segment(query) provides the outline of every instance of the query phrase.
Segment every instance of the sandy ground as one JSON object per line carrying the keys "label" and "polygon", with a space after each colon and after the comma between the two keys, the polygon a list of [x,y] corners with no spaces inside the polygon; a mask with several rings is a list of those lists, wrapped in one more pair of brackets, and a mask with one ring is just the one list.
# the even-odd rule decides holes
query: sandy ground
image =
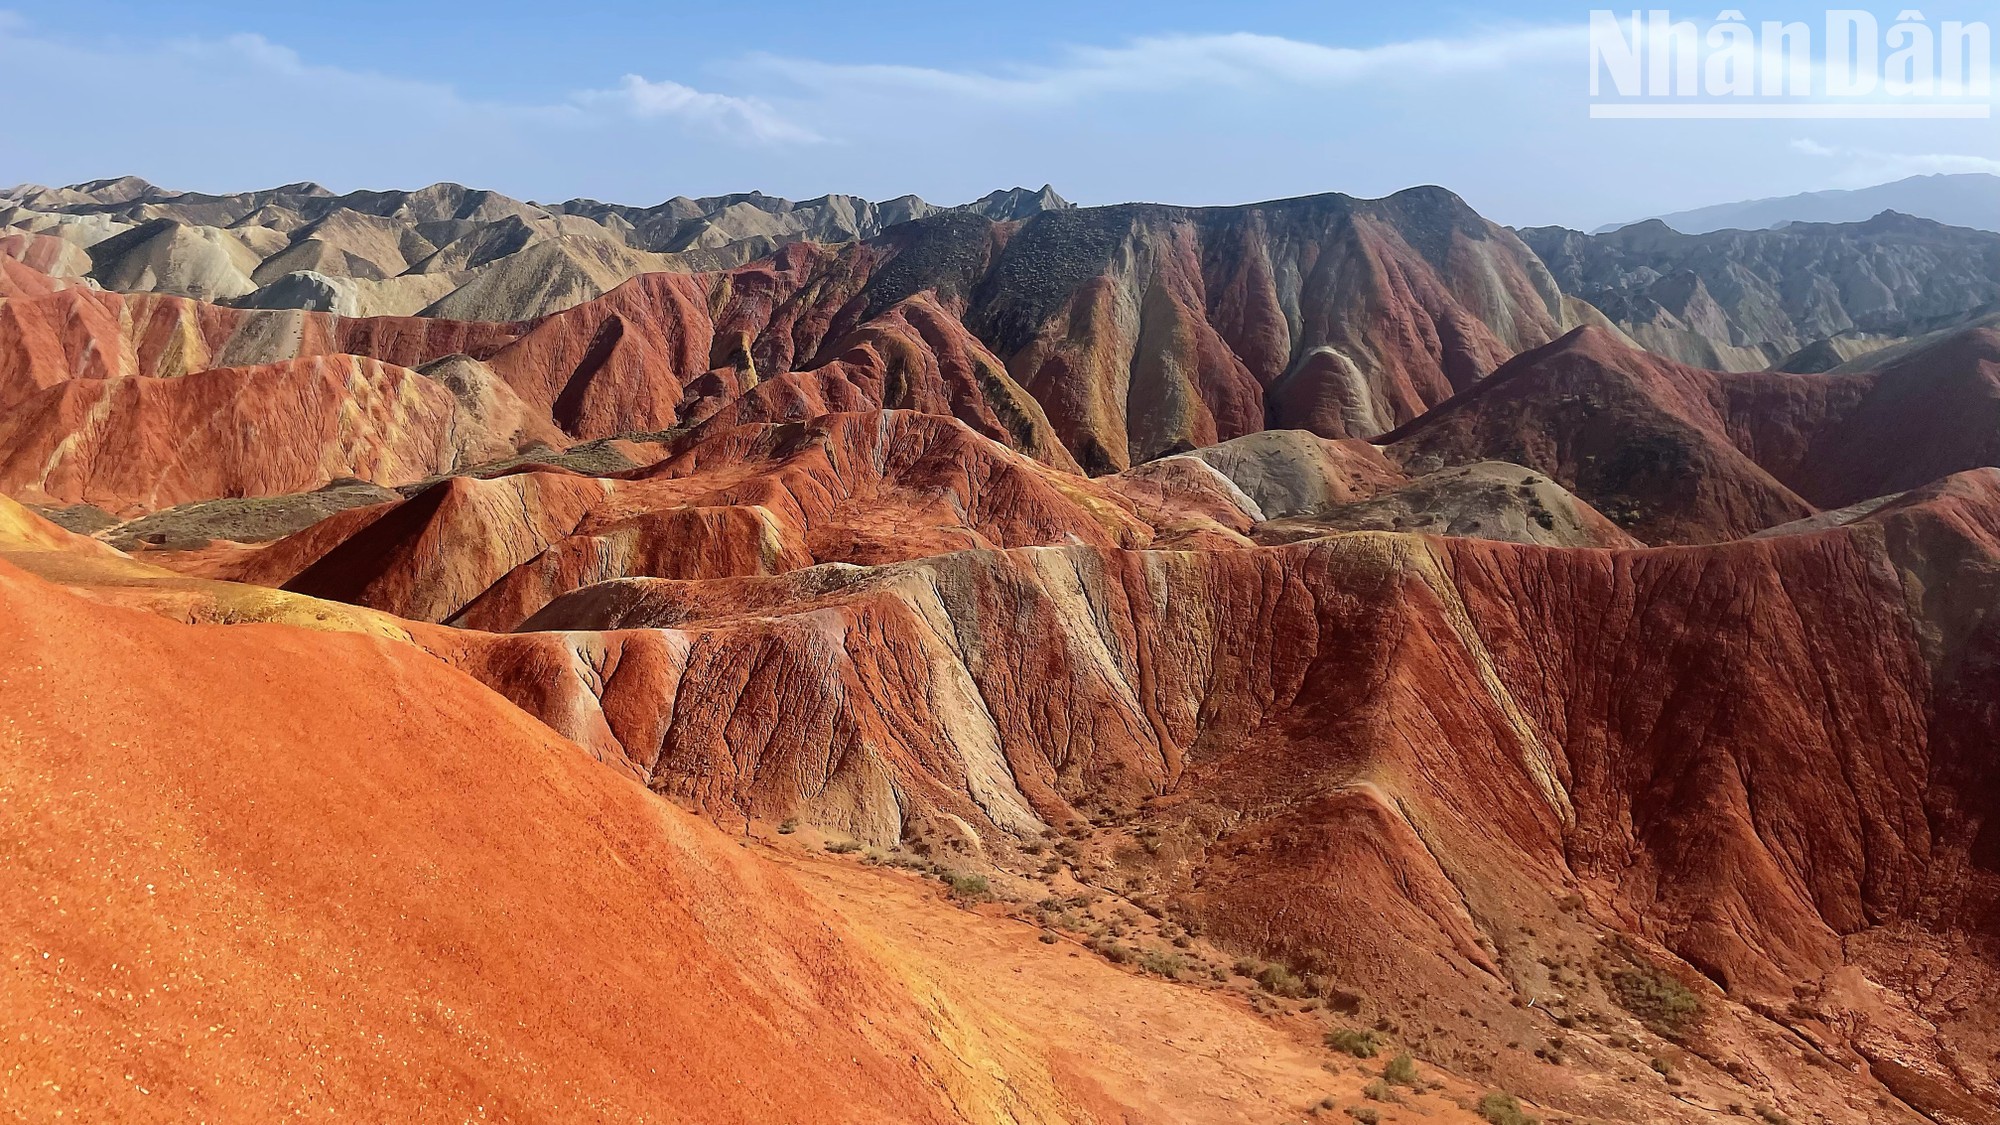
{"label": "sandy ground", "polygon": [[858,929],[875,935],[900,960],[956,997],[986,1005],[996,1022],[1010,1024],[1134,1113],[1130,1121],[1257,1125],[1280,1122],[1353,1122],[1347,1107],[1373,1108],[1383,1121],[1479,1122],[1457,1103],[1475,1090],[1427,1066],[1425,1076],[1446,1082],[1446,1089],[1417,1095],[1402,1090],[1403,1106],[1367,1100],[1361,1089],[1379,1075],[1382,1059],[1365,1062],[1334,1054],[1318,1043],[1318,1022],[1257,1015],[1240,995],[1228,989],[1172,982],[1121,968],[1067,939],[1045,945],[1039,928],[1006,915],[1004,905],[964,908],[948,898],[938,882],[908,873],[814,852],[806,844],[765,837],[749,847],[783,864],[802,886]]}

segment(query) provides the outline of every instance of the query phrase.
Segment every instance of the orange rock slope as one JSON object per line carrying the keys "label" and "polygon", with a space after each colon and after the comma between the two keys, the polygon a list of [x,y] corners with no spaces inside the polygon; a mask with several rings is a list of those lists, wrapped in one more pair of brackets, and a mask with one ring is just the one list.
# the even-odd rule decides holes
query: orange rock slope
{"label": "orange rock slope", "polygon": [[0,1114],[12,1120],[266,1120],[298,1115],[407,1120],[598,1120],[673,1122],[1091,1120],[1092,1089],[1064,1090],[1036,1058],[984,1040],[1001,1029],[952,1027],[941,997],[920,997],[849,928],[718,833],[609,772],[495,695],[405,644],[272,626],[196,628],[89,604],[0,563],[1,834],[9,892],[0,899],[8,987],[0,993]]}

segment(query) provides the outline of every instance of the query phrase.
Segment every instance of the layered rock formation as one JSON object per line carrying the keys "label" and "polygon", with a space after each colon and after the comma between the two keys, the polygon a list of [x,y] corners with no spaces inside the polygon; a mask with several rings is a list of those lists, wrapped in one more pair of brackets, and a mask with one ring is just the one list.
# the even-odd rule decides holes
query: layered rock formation
{"label": "layered rock formation", "polygon": [[1104,545],[1146,541],[1151,529],[1108,492],[1009,452],[947,417],[901,412],[823,415],[805,423],[705,426],[656,465],[611,481],[528,469],[488,481],[453,477],[390,509],[349,517],[368,526],[343,526],[339,544],[326,543],[327,528],[269,547],[240,572],[299,592],[362,604],[410,618],[508,630],[561,594],[598,581],[631,575],[705,579],[782,572],[825,562],[874,563],[966,548],[1076,542]]}
{"label": "layered rock formation", "polygon": [[[201,631],[119,616],[0,569],[8,699],[108,699],[110,676],[142,685],[112,709],[17,710],[10,722],[40,809],[22,831],[43,858],[146,822],[328,854],[318,875],[225,856],[155,873],[190,936],[236,957],[237,902],[321,941],[317,963],[375,965],[348,987],[371,1028],[415,990],[459,997],[482,1054],[453,1073],[429,1038],[385,1033],[353,1058],[407,1060],[426,1088],[509,1090],[518,1116],[622,1112],[643,1100],[666,1120],[1221,1120],[1214,1102],[1134,1105],[1078,1062],[1031,1048],[1006,1017],[894,975],[879,940],[832,928],[783,882],[685,822],[672,804],[942,872],[962,899],[1011,896],[1057,957],[1071,931],[1117,962],[1119,930],[1089,933],[1072,912],[1107,898],[1186,942],[1149,951],[1148,973],[1181,976],[1178,949],[1213,948],[1282,1026],[1368,1037],[1484,1091],[1513,1090],[1572,1120],[1696,1122],[1730,1110],[1834,1123],[1999,1121],[2000,868],[1990,750],[2000,729],[2000,335],[1975,324],[1824,374],[1710,371],[1649,353],[1564,293],[1527,246],[1434,188],[1369,202],[1335,195],[1234,208],[1061,208],[1025,193],[704,272],[649,272],[553,315],[506,324],[262,310],[94,289],[51,244],[17,237],[0,322],[0,486],[101,537],[66,532],[0,500],[0,560],[105,602],[184,621],[283,623]],[[151,202],[145,184],[113,183],[18,200],[93,218],[310,227],[271,268],[483,270],[546,246],[537,224],[668,222],[593,204],[562,212],[451,190],[308,210],[321,195]],[[266,951],[202,966],[203,1003],[282,994],[287,1015],[254,1034],[313,1038],[335,985]],[[259,1091],[294,1078],[287,1054],[149,1057],[173,1080],[235,1074]],[[46,947],[70,933],[125,958],[123,913],[64,925],[17,912],[4,922]],[[57,904],[125,900],[46,857],[29,870]],[[38,1060],[95,1084],[101,1063],[38,1026]],[[346,1084],[334,1100],[388,1112],[417,1095]],[[580,930],[586,956],[545,972],[551,933]],[[387,858],[343,843],[374,805]],[[155,1037],[153,1010],[78,1025]],[[804,1062],[773,1085],[744,1072],[794,1050]],[[1291,1120],[1304,1105],[1268,1102],[1231,1120]],[[50,654],[66,630],[94,638],[69,664]],[[68,998],[57,972],[20,1012]],[[248,1093],[214,1111],[282,1111]],[[434,859],[457,815],[462,856]],[[1962,245],[1930,264],[1974,270]]]}
{"label": "layered rock formation", "polygon": [[[296,308],[358,316],[419,314],[488,321],[529,320],[588,300],[645,271],[729,268],[762,257],[793,241],[841,242],[876,236],[888,226],[948,210],[908,196],[878,204],[842,194],[795,202],[758,193],[696,199],[678,197],[653,207],[629,207],[578,199],[548,207],[447,183],[413,191],[331,193],[311,183],[228,195],[176,192],[126,177],[56,189],[27,185],[0,192],[0,229],[56,236],[81,252],[87,273],[109,289],[236,301],[253,308]],[[1048,187],[994,192],[957,210],[1005,222],[1071,206]]]}
{"label": "layered rock formation", "polygon": [[1586,329],[1511,361],[1486,382],[1384,439],[1393,457],[1418,470],[1498,458],[1541,470],[1648,542],[1709,542],[1735,537],[1931,481],[1953,472],[1997,463],[1993,426],[2000,417],[2000,334],[1984,327],[1960,333],[1916,356],[1867,374],[1815,375],[1704,372],[1631,349],[1599,330]]}
{"label": "layered rock formation", "polygon": [[1682,363],[1725,370],[1756,370],[1782,363],[1795,352],[1846,340],[1892,342],[1965,318],[2000,301],[2000,234],[1949,226],[1886,211],[1862,223],[1793,223],[1774,230],[1725,230],[1685,236],[1656,219],[1595,236],[1556,227],[1522,230],[1521,237],[1547,264],[1563,291],[1595,306],[1641,345]]}
{"label": "layered rock formation", "polygon": [[[69,380],[178,375],[216,368],[349,353],[412,368],[461,352],[486,364],[528,413],[510,432],[561,442],[659,430],[719,416],[739,421],[793,419],[828,410],[908,408],[949,414],[1054,466],[1099,472],[1277,426],[1367,438],[1470,385],[1517,350],[1550,340],[1573,314],[1525,247],[1442,191],[1424,188],[1372,203],[1334,195],[1242,208],[1136,207],[1040,212],[1019,225],[960,211],[902,224],[875,240],[831,247],[799,243],[767,261],[722,273],[648,273],[572,309],[526,324],[228,309],[183,298],[63,291],[10,300],[0,312],[0,406]],[[151,491],[106,498],[128,507],[153,503]],[[355,243],[383,256],[382,229]]]}
{"label": "layered rock formation", "polygon": [[1309,429],[1328,437],[1367,437],[1385,431],[1480,378],[1513,353],[1549,339],[1568,326],[1568,314],[1546,271],[1511,234],[1483,220],[1448,192],[1425,187],[1373,202],[1332,195],[1237,208],[1185,209],[1132,206],[1048,214],[1023,226],[983,279],[966,320],[1043,402],[1081,464],[1095,473],[1271,427]]}
{"label": "layered rock formation", "polygon": [[1108,472],[1174,449],[1203,445],[1276,425],[1312,429],[1328,436],[1372,436],[1463,388],[1524,347],[1546,342],[1578,317],[1524,246],[1440,189],[1420,189],[1373,203],[1332,196],[1239,208],[1119,207],[1037,213],[1018,230],[963,211],[907,223],[872,241],[832,249],[795,245],[766,263],[718,274],[649,276],[541,323],[493,362],[531,401],[549,403],[559,425],[580,438],[669,425],[685,407],[747,390],[744,378],[823,368],[856,345],[850,334],[920,298],[959,320],[1037,402],[1069,453],[1090,472]]}
{"label": "layered rock formation", "polygon": [[[1948,480],[1844,527],[1691,551],[1563,551],[1463,540],[1365,534],[1255,551],[1138,554],[1085,546],[967,553],[890,566],[708,582],[618,579],[555,600],[512,639],[462,635],[447,655],[675,796],[812,820],[881,843],[914,838],[999,853],[1050,826],[1117,823],[1161,847],[1121,854],[1109,877],[1133,879],[1205,931],[1336,980],[1384,1018],[1482,1042],[1560,1034],[1625,1007],[1656,1020],[1619,982],[1628,971],[1686,980],[1701,1022],[1673,1031],[1694,1071],[1708,1064],[1779,1103],[1829,1112],[1831,1089],[1984,1121],[1988,1067],[1994,876],[1982,842],[1997,794],[1981,775],[2000,512],[2000,475],[1984,470]],[[1548,1099],[1570,1082],[1561,1069],[1473,1050],[1453,1057]],[[1600,1032],[1567,1036],[1582,1066],[1616,1068]],[[1572,1110],[1608,1114],[1617,1099],[1577,1095]],[[1918,978],[1896,949],[1914,949],[1933,959]]]}
{"label": "layered rock formation", "polygon": [[134,378],[69,380],[16,401],[0,425],[0,491],[38,503],[61,505],[84,503],[115,511],[146,511],[210,498],[303,492],[344,476],[393,481],[414,480],[512,452],[518,442],[514,431],[483,429],[443,385],[402,367],[342,354],[252,367],[213,369],[172,379]]}

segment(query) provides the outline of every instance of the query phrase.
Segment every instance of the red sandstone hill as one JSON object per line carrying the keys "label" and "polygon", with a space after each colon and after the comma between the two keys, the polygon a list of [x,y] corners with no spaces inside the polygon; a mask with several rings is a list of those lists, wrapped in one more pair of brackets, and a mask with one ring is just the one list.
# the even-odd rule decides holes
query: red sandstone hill
{"label": "red sandstone hill", "polygon": [[[2000,730],[2000,469],[2000,342],[1971,331],[1861,375],[1716,374],[1654,358],[1573,322],[1531,255],[1443,192],[1369,202],[1330,197],[1238,208],[1115,207],[1002,222],[956,213],[711,274],[649,274],[557,315],[518,325],[264,312],[31,283],[0,302],[0,492],[133,513],[212,496],[267,497],[350,476],[421,487],[272,541],[125,556],[0,503],[0,553],[91,598],[205,623],[274,620],[373,638],[172,626],[83,604],[0,566],[0,672],[19,770],[30,888],[4,923],[91,977],[37,976],[17,1019],[74,1096],[111,1074],[83,1036],[146,1034],[165,1089],[235,1082],[195,1112],[280,1113],[309,1043],[335,1055],[330,1101],[381,1113],[501,1089],[517,1118],[1119,1120],[1083,1069],[1020,1047],[1005,1018],[902,979],[873,939],[850,941],[783,881],[584,760],[582,750],[676,801],[990,874],[1055,934],[1076,895],[1119,899],[1321,1005],[1283,1008],[1592,1120],[1695,1122],[1734,1106],[1833,1122],[1993,1122],[2000,1029],[2000,797],[1989,759]],[[549,444],[647,429],[614,469]],[[120,1010],[111,961],[170,1006]],[[216,1044],[212,1008],[263,1014]]]}
{"label": "red sandstone hill", "polygon": [[700,823],[613,774],[484,688],[404,644],[270,626],[195,628],[84,602],[0,562],[0,716],[6,730],[0,819],[9,892],[0,898],[9,985],[0,994],[9,1118],[238,1121],[307,1114],[405,1120],[613,1120],[635,1122],[987,1122],[1006,1112],[1089,1121],[1103,1100],[1085,1079],[1052,1079],[1042,1060],[998,1040],[1002,1027],[941,1028],[938,992],[918,1000],[896,967],[782,876]]}
{"label": "red sandstone hill", "polygon": [[73,244],[52,236],[18,231],[7,232],[0,228],[0,298],[36,297],[83,284],[82,278],[90,266],[87,256]]}
{"label": "red sandstone hill", "polygon": [[590,583],[631,575],[701,579],[780,572],[823,562],[873,563],[973,547],[1076,542],[1104,545],[1147,540],[1152,530],[1105,489],[1020,456],[947,417],[902,411],[820,415],[805,422],[727,424],[716,418],[677,442],[663,462],[614,480],[529,469],[490,480],[451,478],[400,504],[350,513],[267,548],[234,575],[425,620],[504,630],[511,628],[556,596]]}
{"label": "red sandstone hill", "polygon": [[[1544,1098],[1560,1099],[1567,1075],[1489,1048],[1621,1012],[1620,972],[1676,974],[1705,996],[1703,1024],[1676,1034],[1692,1071],[1711,1064],[1758,1090],[1894,1097],[1967,1121],[1992,1117],[1965,1098],[1989,1084],[1996,878],[1986,829],[2000,795],[1985,777],[2000,540],[2000,477],[1988,471],[1955,477],[1846,528],[1692,550],[1557,551],[1459,539],[1357,536],[1286,548],[1187,555],[1066,547],[961,554],[895,566],[701,582],[614,580],[556,599],[513,638],[459,635],[450,658],[616,756],[659,789],[696,801],[739,801],[883,842],[914,838],[995,855],[1045,825],[1116,824],[1156,847],[1118,854],[1111,868],[1205,931],[1336,980],[1387,1021],[1488,1044],[1444,1057]],[[1566,1036],[1577,1066],[1617,1068],[1587,1033]],[[1604,1114],[1615,1101],[1582,1096],[1571,1110]]]}
{"label": "red sandstone hill", "polygon": [[127,295],[70,288],[38,298],[13,298],[0,305],[0,406],[9,405],[28,392],[76,378],[174,377],[215,367],[253,366],[291,359],[340,354],[360,355],[411,368],[457,352],[485,359],[519,334],[519,326],[417,318],[342,318],[323,313],[245,310],[155,294]]}
{"label": "red sandstone hill", "polygon": [[225,554],[160,555],[162,563],[206,575],[274,586],[424,620],[482,629],[511,630],[558,595],[617,577],[704,579],[781,573],[828,562],[874,565],[973,548],[1062,545],[1242,548],[1257,535],[1290,542],[1363,526],[1423,530],[1438,512],[1453,513],[1434,530],[1527,542],[1617,546],[1632,542],[1601,516],[1532,471],[1503,465],[1413,481],[1367,443],[1327,441],[1296,432],[1260,434],[1094,481],[1044,466],[946,416],[899,410],[814,415],[799,423],[736,423],[719,414],[671,443],[657,464],[597,479],[530,463],[493,479],[448,478],[403,501],[349,510],[267,546]]}
{"label": "red sandstone hill", "polygon": [[851,347],[850,333],[928,291],[939,309],[959,317],[1038,401],[1061,440],[1091,472],[1110,471],[1179,446],[1200,445],[1277,425],[1311,428],[1330,436],[1377,434],[1477,379],[1519,349],[1549,340],[1571,319],[1545,273],[1520,243],[1441,190],[1421,189],[1372,203],[1335,195],[1235,208],[1124,207],[1042,212],[1018,227],[955,212],[896,227],[873,240],[836,248],[793,245],[771,259],[722,274],[643,276],[596,300],[545,319],[492,362],[530,402],[549,404],[559,425],[581,438],[672,423],[677,391],[734,393],[746,367],[763,376],[824,367]]}
{"label": "red sandstone hill", "polygon": [[411,370],[356,356],[333,355],[241,368],[211,369],[171,379],[140,377],[67,380],[17,401],[0,420],[0,492],[45,505],[89,503],[114,512],[148,511],[216,497],[273,495],[308,491],[340,477],[408,482],[513,453],[521,437],[519,411],[462,403],[449,386]]}
{"label": "red sandstone hill", "polygon": [[[1589,1116],[1652,1121],[1678,1115],[1645,1059],[1658,1056],[1704,1097],[1847,1121],[1901,1120],[1912,1105],[1940,1120],[1988,1121],[1993,1026],[1996,791],[1984,766],[1995,720],[2000,476],[1983,469],[1911,494],[1844,525],[1709,547],[1618,551],[1534,548],[1467,539],[1358,534],[1280,548],[1164,552],[1073,546],[976,551],[874,567],[820,566],[776,576],[601,582],[555,599],[517,635],[427,630],[419,642],[659,790],[698,803],[1008,866],[1049,826],[1074,838],[1080,876],[1127,890],[1234,950],[1280,959],[1443,1064]],[[1505,1045],[1561,1040],[1561,1067]],[[1690,998],[1678,1016],[1650,1007],[1660,994]]]}
{"label": "red sandstone hill", "polygon": [[1691,368],[1628,347],[1601,330],[1586,328],[1514,359],[1477,386],[1380,440],[1390,454],[1414,471],[1492,458],[1540,469],[1650,543],[1714,542],[1927,483],[1945,474],[2000,462],[1995,430],[2000,423],[2000,334],[1978,328],[1879,372],[1844,375],[1710,372]]}
{"label": "red sandstone hill", "polygon": [[[405,634],[659,791],[711,808],[739,808],[884,845],[911,841],[971,863],[1026,866],[1046,829],[1071,835],[1078,877],[1125,890],[1236,952],[1279,959],[1437,1062],[1591,1116],[1650,1121],[1679,1114],[1631,1040],[1705,1094],[1871,1122],[1899,1102],[1953,1120],[1986,1121],[1995,890],[1983,748],[1991,741],[2000,483],[1987,471],[1962,475],[1827,529],[1674,550],[1567,550],[1390,534],[1348,535],[1277,548],[1133,551],[1070,529],[1083,542],[729,577],[641,578],[537,587],[557,596],[514,635],[405,626]],[[1051,498],[1026,508],[958,477],[976,449],[1027,484],[1063,478],[944,418],[896,413],[826,417],[809,426],[720,427],[649,471],[606,481],[544,472],[442,486],[436,501],[350,512],[338,552],[407,511],[392,558],[447,561],[445,570],[402,567],[381,589],[453,602],[520,567],[479,561],[503,512],[555,522],[523,526],[527,544],[627,487],[646,513],[682,489],[763,510],[850,548],[862,526],[920,543],[911,515],[937,509],[943,529],[982,512],[1064,512]],[[1365,450],[1333,444],[1272,478],[1291,455],[1216,457],[1266,496],[1368,485]],[[956,440],[932,462],[906,436],[873,447],[856,439],[900,426]],[[726,560],[747,538],[724,522],[690,560]],[[1645,1004],[1669,979],[1692,1000],[1671,1025]],[[916,481],[977,489],[884,505]],[[1563,1067],[1505,1046],[1561,1038]],[[842,524],[848,495],[887,523]]]}
{"label": "red sandstone hill", "polygon": [[2000,329],[1982,327],[1947,335],[1938,342],[1869,374],[1868,390],[1862,399],[1803,456],[1797,469],[1800,492],[1825,507],[1839,507],[1868,498],[1923,486],[1945,475],[1970,467],[2000,465]]}
{"label": "red sandstone hill", "polygon": [[158,294],[126,296],[22,282],[0,312],[0,408],[71,379],[156,377],[349,353],[412,369],[459,352],[486,363],[537,418],[577,440],[664,429],[729,410],[740,420],[799,417],[803,411],[908,408],[948,413],[1051,464],[1107,472],[1162,454],[1277,426],[1309,428],[1328,436],[1370,436],[1412,417],[1575,320],[1530,252],[1448,193],[1425,188],[1373,202],[1332,195],[1238,208],[1135,207],[1041,212],[1022,224],[951,211],[839,247],[796,244],[763,261],[715,274],[643,274],[585,303],[533,322],[501,324],[222,307]]}

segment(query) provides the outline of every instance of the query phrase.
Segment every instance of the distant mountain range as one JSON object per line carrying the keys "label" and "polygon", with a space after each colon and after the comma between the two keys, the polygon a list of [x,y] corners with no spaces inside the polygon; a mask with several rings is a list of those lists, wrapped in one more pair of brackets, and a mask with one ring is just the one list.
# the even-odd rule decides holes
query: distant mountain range
{"label": "distant mountain range", "polygon": [[[1862,221],[1891,210],[1956,226],[2000,232],[2000,176],[1978,173],[1918,176],[1861,189],[1823,191],[1723,204],[1654,216],[1682,234],[1701,234],[1725,229],[1764,230],[1795,222],[1841,223]],[[1605,234],[1628,224],[1613,224],[1597,231]]]}
{"label": "distant mountain range", "polygon": [[82,271],[106,290],[160,292],[251,308],[296,308],[352,315],[425,315],[501,321],[530,319],[587,301],[640,273],[730,268],[773,252],[790,241],[844,242],[873,237],[891,226],[947,211],[962,211],[1004,223],[1071,206],[1050,188],[998,190],[960,207],[938,207],[911,194],[878,203],[842,194],[796,202],[755,192],[694,199],[679,197],[645,208],[580,199],[544,205],[445,182],[414,191],[358,191],[339,196],[311,182],[223,195],[172,191],[131,176],[57,188],[28,185],[0,191],[0,228],[58,237],[83,251]]}
{"label": "distant mountain range", "polygon": [[1684,235],[1658,219],[1591,236],[1557,227],[1523,229],[1519,235],[1551,271],[1564,294],[1586,301],[1646,349],[1694,366],[1733,371],[1779,368],[1821,370],[1885,346],[1984,314],[2000,303],[2000,234],[1945,224],[1887,210],[1859,223],[1796,222],[1776,230],[1726,230]]}

